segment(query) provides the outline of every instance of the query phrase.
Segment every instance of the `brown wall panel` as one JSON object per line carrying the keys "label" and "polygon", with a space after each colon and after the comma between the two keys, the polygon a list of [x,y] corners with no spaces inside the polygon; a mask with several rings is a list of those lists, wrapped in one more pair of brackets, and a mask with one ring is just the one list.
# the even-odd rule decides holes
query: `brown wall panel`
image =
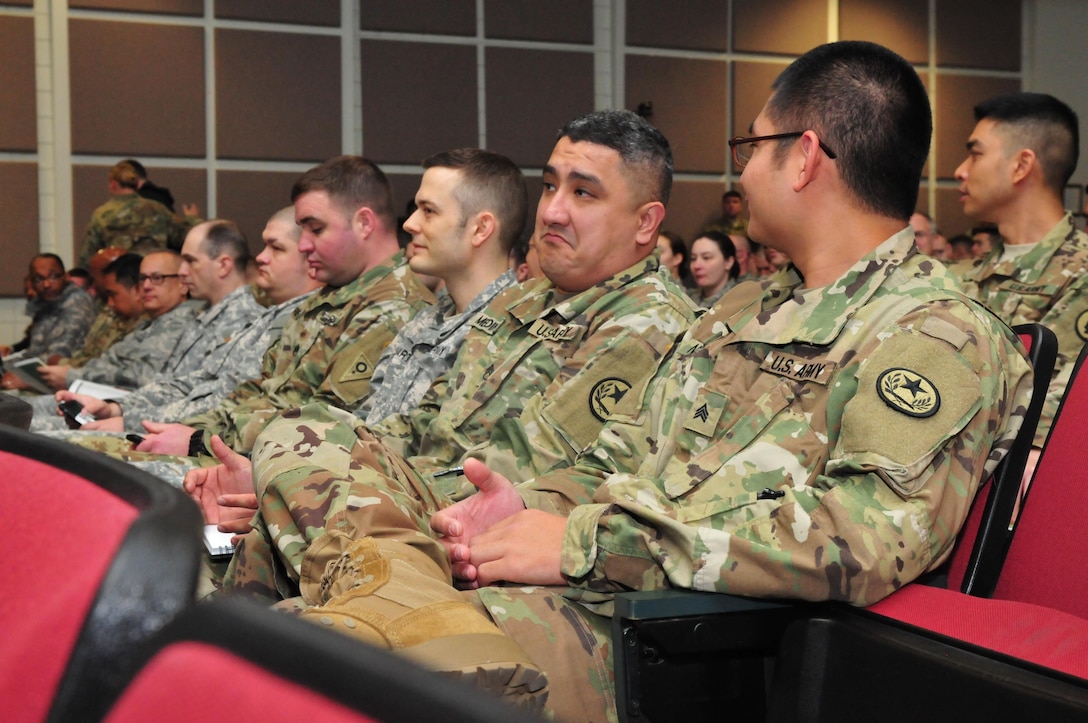
{"label": "brown wall panel", "polygon": [[687,59],[628,55],[626,66],[626,95],[628,108],[634,110],[643,102],[653,102],[653,113],[649,120],[665,134],[672,146],[676,171],[725,172],[727,153],[726,102],[727,64],[723,61]]}
{"label": "brown wall panel", "polygon": [[827,0],[734,0],[733,47],[735,51],[799,55],[818,45],[825,43],[827,39]]}
{"label": "brown wall panel", "polygon": [[[0,226],[0,244],[5,262],[0,269],[0,296],[11,297],[24,297],[24,280],[30,259],[40,250],[39,230],[38,173],[37,163],[0,162],[0,187],[4,190],[0,195],[0,217],[5,220]],[[5,340],[5,344],[15,340]]]}
{"label": "brown wall panel", "polygon": [[0,86],[0,150],[35,151],[37,146],[34,33],[34,22],[32,18],[18,17],[0,17],[0,67],[3,79]]}
{"label": "brown wall panel", "polygon": [[936,9],[936,60],[938,65],[1016,71],[1020,70],[1021,54],[1021,0],[955,0],[955,2],[938,2]]}
{"label": "brown wall panel", "polygon": [[221,29],[216,31],[216,104],[217,154],[223,158],[269,159],[319,162],[341,152],[341,87],[340,40],[336,37]]}
{"label": "brown wall panel", "polygon": [[307,0],[303,3],[296,0],[215,0],[214,12],[216,17],[229,19],[250,20],[323,26],[338,26],[340,22],[340,0]]}
{"label": "brown wall panel", "polygon": [[788,64],[741,62],[733,62],[734,93],[733,98],[733,124],[729,136],[750,136],[750,126],[761,111],[771,92],[771,84]]}
{"label": "brown wall panel", "polygon": [[494,48],[486,50],[487,139],[490,150],[507,155],[520,165],[539,167],[545,163],[554,144],[556,131],[570,120],[593,110],[594,105],[593,72],[593,57],[590,53]]}
{"label": "brown wall panel", "polygon": [[485,0],[484,12],[485,24],[485,35],[490,38],[578,43],[593,43],[593,0],[549,0],[543,3],[538,0]]}
{"label": "brown wall panel", "polygon": [[362,55],[363,152],[377,162],[418,163],[435,152],[452,148],[478,145],[476,51],[473,47],[378,41],[363,41]]}
{"label": "brown wall panel", "polygon": [[145,165],[149,178],[157,185],[163,186],[169,189],[175,200],[175,211],[180,215],[183,211],[183,206],[187,204],[196,204],[200,210],[198,215],[205,216],[209,210],[208,201],[207,172],[202,169],[170,168],[158,168]]}
{"label": "brown wall panel", "polygon": [[69,0],[69,6],[73,8],[98,9],[194,16],[203,15],[203,0]]}
{"label": "brown wall panel", "polygon": [[71,74],[72,147],[74,152],[114,155],[203,156],[205,152],[205,117],[203,63],[203,32],[202,28],[78,20],[71,20],[69,26]]}
{"label": "brown wall panel", "polygon": [[407,215],[406,211],[408,202],[413,201],[422,177],[422,168],[418,174],[386,174],[393,188],[393,197],[394,209],[400,223],[406,220]]}
{"label": "brown wall panel", "polygon": [[966,157],[965,145],[976,123],[973,113],[973,105],[994,96],[1020,90],[1020,82],[1014,79],[967,76],[943,75],[938,77],[934,106],[936,133],[935,147],[938,178],[953,179],[954,171]]}
{"label": "brown wall panel", "polygon": [[219,217],[235,221],[246,235],[251,252],[255,255],[262,249],[261,234],[267,221],[276,211],[291,204],[291,187],[302,173],[243,171],[219,171],[217,175],[217,204]]}
{"label": "brown wall panel", "polygon": [[895,51],[912,63],[923,64],[928,62],[928,0],[839,0],[840,40],[865,40],[881,44]]}
{"label": "brown wall panel", "polygon": [[449,35],[474,36],[476,32],[476,0],[443,0],[439,3],[432,0],[367,0],[361,7],[361,30],[392,31]]}
{"label": "brown wall panel", "polygon": [[656,0],[626,0],[626,44],[635,46],[703,50],[723,52],[727,50],[729,28],[728,3],[717,0],[676,0],[666,3]]}
{"label": "brown wall panel", "polygon": [[691,243],[700,231],[719,217],[721,205],[720,201],[722,193],[726,190],[722,183],[709,181],[676,181],[673,186],[672,195],[667,207],[666,217],[661,229],[679,234],[690,248]]}
{"label": "brown wall panel", "polygon": [[34,3],[33,0],[3,0],[3,2],[0,2],[0,6],[11,6],[28,7],[32,7]]}

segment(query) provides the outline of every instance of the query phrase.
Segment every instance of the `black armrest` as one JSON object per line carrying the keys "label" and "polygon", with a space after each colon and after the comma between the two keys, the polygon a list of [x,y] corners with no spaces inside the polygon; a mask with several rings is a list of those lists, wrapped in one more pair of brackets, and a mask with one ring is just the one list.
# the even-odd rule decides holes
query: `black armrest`
{"label": "black armrest", "polygon": [[795,603],[680,590],[654,591],[617,594],[612,624],[618,714],[621,721],[690,721],[721,717],[723,709],[739,720],[762,719],[765,709],[765,658],[774,655],[786,625],[808,607]]}

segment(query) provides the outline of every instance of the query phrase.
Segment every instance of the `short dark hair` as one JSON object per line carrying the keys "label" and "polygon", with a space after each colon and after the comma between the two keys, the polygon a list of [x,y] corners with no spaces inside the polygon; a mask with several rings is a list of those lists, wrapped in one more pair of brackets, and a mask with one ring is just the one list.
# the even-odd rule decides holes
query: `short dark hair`
{"label": "short dark hair", "polygon": [[389,230],[395,230],[396,218],[393,208],[393,192],[390,182],[382,170],[374,162],[359,156],[344,155],[329,159],[305,172],[294,184],[291,191],[292,203],[307,192],[324,191],[338,207],[350,216],[360,207],[367,206]]}
{"label": "short dark hair", "polygon": [[561,128],[557,135],[557,141],[567,136],[572,142],[587,142],[608,147],[618,152],[628,170],[634,190],[646,200],[655,200],[667,204],[671,191],[673,168],[673,158],[669,142],[660,131],[634,112],[623,110],[605,110],[586,114],[569,122]]}
{"label": "short dark hair", "polygon": [[1018,144],[1033,151],[1039,160],[1047,186],[1061,194],[1075,170],[1079,159],[1079,122],[1076,114],[1068,105],[1054,97],[1046,94],[1025,92],[1017,92],[992,98],[974,106],[975,121],[989,119],[1008,128]]}
{"label": "short dark hair", "polygon": [[688,261],[689,255],[688,249],[682,237],[674,232],[668,231],[662,231],[658,234],[669,242],[670,249],[673,254],[682,257],[681,268],[685,267]]}
{"label": "short dark hair", "polygon": [[[864,41],[842,41],[819,46],[801,56],[783,71],[772,85],[773,93],[767,104],[767,114],[779,133],[812,129],[837,155],[836,162],[846,187],[864,207],[882,215],[906,221],[915,209],[923,167],[929,153],[932,125],[930,105],[923,83],[908,61],[883,46]],[[780,142],[778,151],[783,157],[792,140]]]}
{"label": "short dark hair", "polygon": [[714,241],[719,247],[722,254],[725,259],[734,258],[734,263],[729,270],[729,279],[738,279],[740,272],[740,265],[737,261],[736,256],[736,249],[735,245],[728,235],[714,230],[700,232],[693,240],[693,244],[700,239],[705,238]]}
{"label": "short dark hair", "polygon": [[470,216],[486,210],[494,214],[499,223],[499,240],[501,248],[508,253],[521,236],[528,214],[528,199],[524,177],[515,163],[505,156],[478,148],[461,148],[433,154],[422,162],[423,169],[446,168],[458,171],[461,175],[460,183],[453,189],[452,195],[462,207],[460,225],[464,225]]}
{"label": "short dark hair", "polygon": [[248,243],[244,234],[235,222],[221,219],[209,221],[209,225],[202,247],[203,252],[210,258],[214,259],[222,255],[227,255],[233,260],[235,268],[239,273],[243,273],[248,265],[249,257]]}
{"label": "short dark hair", "polygon": [[143,257],[138,254],[126,253],[109,263],[103,270],[102,276],[111,274],[115,276],[117,283],[128,289],[134,288],[139,282],[138,278]]}
{"label": "short dark hair", "polygon": [[743,198],[741,193],[735,190],[729,190],[722,194],[722,200],[725,200],[727,198],[734,198],[741,199]]}
{"label": "short dark hair", "polygon": [[55,253],[47,252],[35,254],[32,258],[29,265],[32,266],[35,261],[41,259],[47,259],[55,262],[60,268],[61,272],[65,272],[65,265],[61,257]]}

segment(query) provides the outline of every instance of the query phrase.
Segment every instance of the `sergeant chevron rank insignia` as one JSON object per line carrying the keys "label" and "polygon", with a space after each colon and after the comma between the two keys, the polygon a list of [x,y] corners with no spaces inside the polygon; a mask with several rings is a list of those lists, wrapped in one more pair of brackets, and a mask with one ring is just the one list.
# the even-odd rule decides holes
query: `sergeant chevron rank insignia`
{"label": "sergeant chevron rank insignia", "polygon": [[704,392],[694,403],[685,423],[685,428],[703,437],[711,437],[714,433],[728,401],[725,396],[716,392]]}
{"label": "sergeant chevron rank insignia", "polygon": [[925,418],[933,415],[940,409],[940,395],[935,385],[922,375],[904,368],[889,368],[879,375],[876,383],[878,396],[891,408],[912,417]]}

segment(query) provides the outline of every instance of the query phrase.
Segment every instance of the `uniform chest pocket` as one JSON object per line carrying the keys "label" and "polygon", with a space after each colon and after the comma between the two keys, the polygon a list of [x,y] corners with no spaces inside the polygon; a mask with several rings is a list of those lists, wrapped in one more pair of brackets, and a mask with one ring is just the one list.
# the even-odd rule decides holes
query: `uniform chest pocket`
{"label": "uniform chest pocket", "polygon": [[[795,383],[785,379],[771,377],[773,385],[757,398],[754,404],[730,404],[726,399],[721,411],[721,418],[711,436],[706,441],[706,446],[689,458],[682,469],[675,469],[676,461],[669,467],[674,467],[666,477],[666,494],[671,498],[677,498],[690,492],[735,458],[760,437],[769,438],[774,435],[796,435],[808,425],[800,410],[790,411],[797,397]],[[692,415],[698,415],[702,406],[698,402],[693,407]],[[716,404],[712,400],[709,408],[713,409]],[[745,409],[744,414],[738,413],[737,409]]]}

